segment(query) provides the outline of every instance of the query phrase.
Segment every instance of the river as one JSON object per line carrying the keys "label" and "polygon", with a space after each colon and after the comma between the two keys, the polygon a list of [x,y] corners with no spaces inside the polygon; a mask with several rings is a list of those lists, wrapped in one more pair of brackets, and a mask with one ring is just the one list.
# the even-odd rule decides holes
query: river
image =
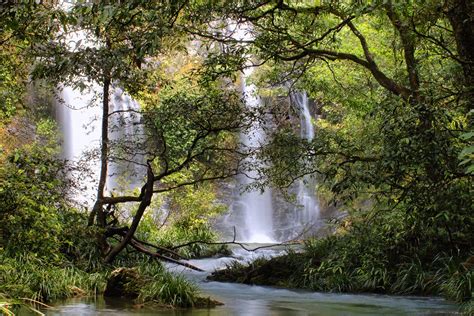
{"label": "river", "polygon": [[[206,281],[206,276],[216,268],[222,267],[235,258],[221,258],[217,259],[208,259],[190,260],[190,263],[203,268],[207,272],[196,272],[182,267],[168,266],[177,273],[182,273],[188,278],[198,283],[204,295],[213,297],[225,304],[211,309],[202,309],[180,310],[139,308],[120,300],[114,300],[99,298],[88,298],[72,299],[55,304],[55,309],[42,311],[48,316],[67,315],[89,316],[94,315],[116,315],[120,316],[137,315],[191,315],[228,316],[233,315],[256,316],[264,315],[279,316],[301,316],[305,315],[320,316],[327,316],[386,315],[458,315],[457,306],[440,298],[357,294],[342,294],[313,292],[238,284]],[[260,255],[273,256],[282,250],[264,249],[252,254],[242,250],[234,249],[234,257],[240,260],[250,260]]]}

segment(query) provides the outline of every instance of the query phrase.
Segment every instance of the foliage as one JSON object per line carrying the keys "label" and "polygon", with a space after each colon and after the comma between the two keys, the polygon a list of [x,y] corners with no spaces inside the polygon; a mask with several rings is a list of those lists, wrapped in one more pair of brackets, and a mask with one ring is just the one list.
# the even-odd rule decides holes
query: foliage
{"label": "foliage", "polygon": [[59,10],[48,4],[28,1],[16,4],[10,3],[4,3],[0,12],[0,22],[2,26],[0,34],[0,126],[17,114],[21,113],[25,114],[26,105],[25,98],[29,76],[30,68],[34,61],[33,47],[40,46],[45,42],[50,41],[53,37],[57,26],[57,22],[62,20],[62,11]]}
{"label": "foliage", "polygon": [[181,255],[188,258],[205,257],[224,251],[224,247],[216,245],[206,245],[205,242],[218,242],[218,235],[213,230],[212,225],[213,219],[225,210],[224,206],[215,202],[216,198],[214,191],[214,185],[207,183],[196,187],[190,186],[180,188],[169,193],[165,197],[168,201],[164,210],[160,214],[159,218],[155,218],[150,212],[156,212],[156,209],[152,209],[145,215],[137,232],[137,238],[172,249],[179,245],[195,241],[200,241],[204,243],[194,243],[188,246],[177,249],[177,252]]}
{"label": "foliage", "polygon": [[[352,222],[348,232],[321,240],[314,240],[307,243],[306,253],[314,259],[305,261],[305,277],[298,282],[297,286],[304,284],[313,290],[355,292],[373,292],[410,295],[442,295],[458,302],[469,302],[472,298],[472,267],[469,263],[472,259],[472,254],[456,256],[444,253],[442,245],[437,248],[431,243],[423,243],[413,247],[409,247],[413,240],[409,231],[398,222],[404,217],[391,220],[396,227],[391,227],[386,219],[382,223],[372,220],[370,228],[363,222]],[[431,240],[436,231],[426,231],[426,239]],[[424,256],[428,250],[432,252],[430,256]]]}
{"label": "foliage", "polygon": [[255,284],[271,286],[286,287],[303,287],[300,285],[296,285],[296,280],[292,279],[303,274],[303,265],[300,263],[305,262],[306,254],[289,251],[286,255],[272,258],[259,257],[251,262],[243,263],[236,260],[226,265],[226,268],[214,271],[207,279],[209,280],[223,282],[235,282],[249,284]]}
{"label": "foliage", "polygon": [[[443,7],[443,11],[434,11],[428,3],[377,3],[371,4],[341,2],[316,5],[310,3],[281,5],[271,2],[261,8],[260,15],[247,14],[248,21],[256,28],[255,44],[262,58],[269,61],[264,72],[259,75],[259,82],[269,88],[291,84],[298,89],[307,91],[315,101],[320,118],[317,122],[317,136],[312,143],[299,139],[291,122],[292,109],[282,109],[290,119],[283,122],[261,155],[267,161],[266,182],[285,187],[304,174],[316,172],[319,176],[319,188],[331,196],[335,204],[350,213],[337,235],[310,244],[307,252],[314,259],[306,259],[306,278],[300,279],[296,284],[324,291],[365,291],[404,294],[444,293],[448,297],[470,299],[468,281],[470,277],[459,265],[471,255],[474,226],[472,219],[473,199],[470,150],[472,122],[468,113],[472,104],[465,84],[469,77],[460,78],[460,69],[467,65],[457,59],[455,34],[449,31],[457,26],[447,13],[453,8]],[[274,97],[275,113],[285,106]]]}
{"label": "foliage", "polygon": [[[422,243],[414,247],[410,246],[413,242],[409,227],[403,225],[403,212],[396,217],[392,213],[370,219],[371,226],[366,225],[368,218],[353,218],[343,226],[346,228],[335,235],[320,239],[313,239],[306,241],[304,253],[289,253],[283,256],[270,259],[262,258],[248,264],[234,262],[224,270],[215,271],[210,278],[219,281],[266,285],[273,285],[307,289],[315,291],[336,292],[364,292],[403,295],[440,295],[465,305],[467,310],[472,303],[473,277],[472,253],[461,256],[455,256],[443,252],[442,244],[436,250],[431,243]],[[432,251],[431,256],[421,256],[428,251]],[[426,235],[436,234],[436,231],[427,231]],[[433,237],[425,236],[428,240]]]}
{"label": "foliage", "polygon": [[30,254],[18,254],[14,257],[7,256],[7,254],[1,253],[2,264],[0,266],[1,273],[0,292],[14,298],[29,298],[34,300],[46,302],[79,295],[94,295],[102,291],[104,287],[107,274],[101,273],[88,273],[78,269],[73,266],[59,266],[52,264],[48,259],[42,259]]}
{"label": "foliage", "polygon": [[[104,291],[107,280],[114,267],[102,266],[100,270],[94,273],[84,271],[66,263],[62,266],[53,265],[49,262],[27,254],[14,257],[9,257],[1,253],[2,264],[0,266],[0,293],[5,293],[8,301],[15,301],[11,298],[26,298],[42,302],[48,302],[75,296],[94,296],[100,294]],[[196,286],[180,276],[176,276],[169,272],[157,261],[151,261],[143,258],[124,261],[118,260],[119,264],[133,267],[138,273],[137,284],[132,284],[138,291],[137,303],[154,303],[165,306],[188,307],[198,305],[203,303]]]}
{"label": "foliage", "polygon": [[[461,134],[460,137],[464,143],[465,142],[466,146],[459,154],[460,166],[463,166],[465,169],[465,173],[470,174],[474,174],[474,131],[472,131],[472,123],[471,126],[471,131]],[[473,119],[474,114],[474,110],[471,110],[468,114],[466,119],[469,121]]]}
{"label": "foliage", "polygon": [[10,47],[5,49],[2,48],[2,53],[0,53],[0,120],[3,121],[15,115],[23,103],[22,97],[25,91],[25,87],[22,82],[26,76],[24,68],[19,59],[16,55],[18,50]]}
{"label": "foliage", "polygon": [[[309,241],[304,254],[274,261],[296,269],[282,273],[296,286],[325,291],[365,291],[404,294],[442,294],[472,306],[472,265],[468,265],[472,256],[473,225],[472,148],[472,90],[473,82],[472,33],[472,6],[461,0],[443,2],[341,1],[188,1],[160,2],[140,1],[79,3],[68,12],[34,2],[7,6],[0,13],[2,23],[0,65],[0,135],[6,135],[5,122],[15,116],[22,104],[28,67],[19,57],[30,51],[37,61],[31,76],[84,89],[92,82],[103,84],[104,128],[102,147],[102,182],[105,186],[107,164],[113,151],[108,149],[108,90],[113,82],[141,100],[153,149],[147,151],[149,184],[137,196],[103,197],[104,189],[99,187],[96,213],[100,228],[80,231],[75,224],[85,218],[69,208],[66,194],[71,187],[62,173],[65,165],[56,158],[54,131],[48,121],[38,125],[39,140],[0,153],[0,222],[6,277],[0,290],[47,300],[70,294],[68,287],[76,278],[92,289],[96,284],[75,268],[57,268],[69,260],[89,271],[100,270],[99,253],[90,248],[90,240],[108,229],[103,206],[127,202],[140,202],[131,225],[135,230],[154,193],[170,193],[170,224],[156,233],[156,222],[149,213],[137,235],[148,241],[166,243],[192,239],[215,240],[216,236],[210,231],[209,219],[220,212],[211,186],[196,186],[202,182],[226,178],[238,172],[243,154],[238,152],[236,133],[248,128],[258,114],[245,112],[233,82],[217,79],[222,73],[232,78],[252,53],[257,57],[250,60],[266,64],[267,69],[256,80],[275,97],[289,84],[307,92],[319,105],[318,137],[313,141],[300,140],[291,121],[293,112],[275,101],[273,111],[286,119],[274,119],[279,128],[261,154],[267,182],[284,187],[306,173],[319,173],[321,190],[330,193],[334,203],[350,212],[338,234],[319,241]],[[181,280],[173,280],[157,265],[141,271],[147,276],[142,300],[158,300],[161,304],[194,305],[194,288]],[[207,58],[203,60],[186,56],[185,32],[221,43],[201,42]],[[231,34],[237,20],[252,35],[245,45]],[[186,64],[168,60],[178,49]],[[46,262],[44,275],[29,272]],[[196,244],[187,254],[200,255],[203,251]],[[263,270],[269,267],[261,260],[251,268]],[[107,261],[112,261],[123,248],[117,247]],[[81,37],[93,37],[96,43],[86,43]],[[50,280],[58,283],[57,289],[46,282]],[[14,254],[29,252],[23,259]],[[198,67],[206,70],[196,76]]]}
{"label": "foliage", "polygon": [[63,172],[64,164],[55,157],[58,149],[55,140],[51,136],[55,133],[52,129],[51,122],[44,121],[39,124],[37,130],[39,141],[18,148],[6,157],[2,157],[3,162],[0,168],[0,202],[2,211],[0,219],[3,233],[5,251],[9,253],[26,252],[34,253],[40,257],[58,258],[60,243],[60,237],[63,231],[61,224],[61,214],[69,210],[66,202],[68,183]]}
{"label": "foliage", "polygon": [[183,277],[184,276],[175,275],[165,270],[163,266],[158,263],[148,262],[139,266],[138,267],[138,272],[142,277],[139,294],[137,301],[140,302],[154,302],[162,305],[184,307],[192,307],[196,305],[199,295],[198,288]]}
{"label": "foliage", "polygon": [[238,158],[236,151],[235,133],[248,125],[249,114],[243,112],[243,105],[239,95],[232,84],[224,81],[207,82],[200,76],[193,73],[199,66],[199,61],[189,56],[183,56],[182,64],[168,66],[164,65],[161,71],[167,74],[164,78],[164,85],[157,89],[153,88],[144,90],[141,94],[140,99],[145,110],[144,114],[150,122],[150,128],[157,137],[156,143],[157,167],[162,172],[169,170],[181,171],[183,163],[187,164],[187,173],[167,176],[167,183],[191,182],[193,177],[199,178],[201,174],[217,177],[216,173],[225,175],[229,172],[227,166],[233,166]]}

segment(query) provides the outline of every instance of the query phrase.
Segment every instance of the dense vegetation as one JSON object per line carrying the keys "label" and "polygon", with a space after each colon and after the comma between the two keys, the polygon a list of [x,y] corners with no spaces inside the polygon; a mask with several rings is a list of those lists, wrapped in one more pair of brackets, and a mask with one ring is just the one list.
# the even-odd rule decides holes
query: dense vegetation
{"label": "dense vegetation", "polygon": [[[304,174],[315,174],[319,181],[316,189],[321,198],[349,214],[335,225],[335,234],[321,240],[307,240],[304,253],[252,264],[255,276],[244,276],[248,268],[236,265],[226,272],[226,278],[253,283],[292,286],[324,291],[369,292],[405,294],[440,294],[464,304],[465,311],[472,313],[474,267],[473,258],[474,96],[474,6],[469,0],[438,1],[221,1],[178,1],[166,2],[135,1],[80,3],[66,11],[47,3],[6,4],[1,6],[0,59],[0,293],[8,297],[27,297],[43,301],[104,290],[106,279],[116,267],[137,267],[139,281],[157,279],[137,295],[139,302],[156,300],[163,305],[193,306],[197,301],[195,287],[166,273],[154,258],[177,262],[183,256],[201,256],[213,251],[197,244],[181,249],[178,244],[196,240],[207,242],[218,239],[209,222],[226,208],[216,202],[217,188],[213,181],[227,179],[243,171],[245,155],[253,154],[240,148],[238,134],[268,113],[246,109],[238,92],[238,72],[252,63],[260,66],[252,79],[270,101],[267,109],[275,125],[270,142],[257,151],[263,162],[260,183],[284,189]],[[102,111],[102,138],[98,153],[101,169],[94,206],[84,214],[71,199],[80,188],[67,174],[82,167],[60,159],[59,134],[51,119],[53,90],[66,84],[82,91],[99,86],[98,98]],[[125,126],[110,126],[110,95],[118,85],[140,102],[146,141],[115,142],[111,137],[111,129]],[[108,192],[105,187],[111,164],[136,152],[144,156],[144,183],[133,191]],[[295,91],[306,91],[316,104],[317,136],[313,141],[300,140],[293,118],[295,110],[287,96]],[[174,212],[164,222],[153,214],[165,200]],[[70,35],[82,31],[95,45],[78,40],[71,44]],[[243,39],[233,34],[243,29],[251,35]],[[172,288],[156,294],[164,283]],[[133,217],[125,216],[125,209],[131,210]]]}
{"label": "dense vegetation", "polygon": [[[319,175],[319,195],[350,214],[339,224],[335,235],[321,240],[308,242],[304,255],[290,255],[285,259],[257,262],[249,267],[234,266],[235,276],[228,272],[221,274],[249,283],[287,285],[325,291],[372,292],[407,294],[441,294],[466,304],[466,313],[472,313],[472,245],[473,239],[472,132],[473,106],[472,55],[464,50],[468,33],[472,37],[472,6],[463,1],[399,3],[387,1],[368,4],[346,2],[315,5],[308,3],[291,4],[284,2],[274,3],[244,13],[234,8],[232,13],[242,15],[255,29],[255,53],[266,63],[255,80],[262,86],[262,92],[274,97],[274,112],[280,115],[275,121],[280,125],[268,147],[262,151],[262,159],[267,159],[266,182],[285,187],[300,176],[311,172]],[[300,140],[288,118],[294,110],[277,101],[290,84],[296,89],[305,90],[316,102],[318,109],[317,136],[313,142]],[[280,276],[268,275],[269,270]]]}

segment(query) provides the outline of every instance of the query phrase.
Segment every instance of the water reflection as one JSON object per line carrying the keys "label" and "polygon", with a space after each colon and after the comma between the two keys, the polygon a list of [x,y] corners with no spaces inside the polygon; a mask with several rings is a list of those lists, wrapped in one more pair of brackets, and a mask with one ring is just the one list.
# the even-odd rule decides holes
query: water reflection
{"label": "water reflection", "polygon": [[141,308],[120,300],[88,299],[73,299],[62,303],[54,310],[45,311],[45,315],[76,315],[80,316],[101,315],[117,315],[121,316],[136,315],[163,315],[184,316],[191,315],[202,316],[206,315],[213,316],[245,315],[254,316],[298,316],[309,315],[313,316],[372,315],[457,315],[456,307],[447,303],[440,299],[416,298],[405,298],[384,296],[354,295],[319,294],[314,296],[298,293],[291,295],[285,295],[285,289],[280,293],[284,296],[273,293],[273,289],[267,289],[259,287],[247,287],[249,291],[241,292],[243,287],[237,287],[230,298],[228,290],[231,288],[227,286],[227,291],[221,292],[216,296],[227,304],[213,309],[189,309],[191,310]]}
{"label": "water reflection", "polygon": [[[400,315],[420,315],[424,316],[433,315],[458,315],[457,306],[439,298],[413,297],[405,297],[382,295],[365,295],[322,293],[229,283],[215,282],[207,282],[205,279],[209,272],[229,262],[233,258],[222,258],[218,259],[206,259],[189,261],[194,265],[205,268],[208,272],[197,272],[179,267],[169,268],[176,273],[182,273],[189,279],[199,284],[203,295],[212,297],[226,304],[212,309],[189,309],[185,310],[142,307],[128,303],[124,300],[96,298],[73,299],[57,303],[55,310],[44,310],[45,314],[49,316],[70,315],[86,316],[97,315],[116,315],[120,316],[137,315],[162,315],[185,316],[189,315],[202,316],[228,316],[232,315],[255,316],[301,316],[305,315],[316,316],[323,316]],[[273,250],[265,250],[260,254],[270,256],[275,255]],[[239,251],[234,251],[243,261],[248,257]],[[247,256],[254,256],[259,254],[252,253]],[[18,315],[30,315],[25,312]]]}

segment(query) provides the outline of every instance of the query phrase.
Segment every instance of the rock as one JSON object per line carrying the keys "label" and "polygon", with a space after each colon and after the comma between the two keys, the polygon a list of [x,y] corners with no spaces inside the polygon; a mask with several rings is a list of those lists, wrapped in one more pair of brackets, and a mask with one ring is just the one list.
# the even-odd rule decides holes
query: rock
{"label": "rock", "polygon": [[73,297],[82,297],[87,295],[87,292],[80,288],[76,286],[71,286],[70,289],[71,293]]}
{"label": "rock", "polygon": [[198,297],[195,303],[194,307],[199,308],[210,308],[223,305],[225,304],[221,302],[211,298],[212,297]]}
{"label": "rock", "polygon": [[130,268],[118,268],[112,272],[110,277],[107,282],[106,288],[104,292],[104,297],[124,297],[134,299],[138,297],[139,293],[139,289],[141,281],[139,274],[136,269]]}

